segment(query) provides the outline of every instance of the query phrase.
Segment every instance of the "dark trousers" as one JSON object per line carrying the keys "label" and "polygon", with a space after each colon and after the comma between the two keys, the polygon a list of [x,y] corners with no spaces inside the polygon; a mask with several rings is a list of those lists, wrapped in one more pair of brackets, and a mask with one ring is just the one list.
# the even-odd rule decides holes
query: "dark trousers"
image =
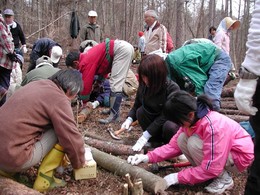
{"label": "dark trousers", "polygon": [[[8,90],[8,89],[10,85],[10,77],[12,70],[7,69],[1,66],[0,67],[0,93],[2,93],[7,90]],[[0,102],[0,106],[1,106],[5,103],[6,99],[6,96],[2,98]]]}
{"label": "dark trousers", "polygon": [[[179,126],[174,123],[170,121],[166,121],[162,123],[157,130],[156,135],[153,135],[149,140],[149,142],[162,143],[164,144],[169,143],[169,142],[173,135],[175,135],[179,128]],[[148,114],[148,113],[144,111],[143,107],[140,107],[137,111],[137,119],[143,131],[147,130],[148,126],[155,120],[158,115]]]}
{"label": "dark trousers", "polygon": [[250,170],[245,189],[245,195],[260,195],[260,79],[258,79],[257,87],[256,90],[255,94],[253,98],[253,105],[258,108],[258,111],[255,116],[251,116],[250,119],[250,123],[255,133],[254,144],[254,153],[255,157],[252,165],[250,168]]}

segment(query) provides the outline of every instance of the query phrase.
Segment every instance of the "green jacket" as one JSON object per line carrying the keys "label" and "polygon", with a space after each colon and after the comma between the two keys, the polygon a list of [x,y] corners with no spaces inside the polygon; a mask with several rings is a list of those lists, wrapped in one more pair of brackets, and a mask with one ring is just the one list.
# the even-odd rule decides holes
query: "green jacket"
{"label": "green jacket", "polygon": [[196,95],[204,94],[204,86],[208,78],[208,72],[212,65],[213,65],[216,58],[220,53],[220,49],[211,43],[193,43],[184,46],[172,52],[167,56],[166,61],[169,73],[169,77],[173,80],[183,89],[184,85],[183,77],[188,77],[195,86],[195,91]]}

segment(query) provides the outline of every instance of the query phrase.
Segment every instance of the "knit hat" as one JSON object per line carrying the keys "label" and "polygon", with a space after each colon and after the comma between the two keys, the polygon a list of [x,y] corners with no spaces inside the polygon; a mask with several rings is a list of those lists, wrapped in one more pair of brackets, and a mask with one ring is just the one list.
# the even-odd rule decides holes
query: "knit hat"
{"label": "knit hat", "polygon": [[59,62],[61,55],[62,57],[62,51],[61,47],[57,46],[53,46],[51,50],[51,56],[50,57],[52,62],[54,63],[58,63],[58,60]]}
{"label": "knit hat", "polygon": [[5,15],[9,15],[13,16],[14,14],[13,10],[9,9],[5,9],[7,10],[4,10],[3,14]]}
{"label": "knit hat", "polygon": [[24,64],[24,59],[22,55],[18,54],[16,54],[17,57],[19,61],[18,61],[21,65]]}
{"label": "knit hat", "polygon": [[37,59],[36,62],[36,68],[40,67],[40,66],[48,64],[47,65],[53,66],[52,63],[51,59],[49,59],[51,58],[45,55],[43,55],[43,56]]}
{"label": "knit hat", "polygon": [[144,34],[144,32],[140,31],[138,33],[139,37],[142,37]]}

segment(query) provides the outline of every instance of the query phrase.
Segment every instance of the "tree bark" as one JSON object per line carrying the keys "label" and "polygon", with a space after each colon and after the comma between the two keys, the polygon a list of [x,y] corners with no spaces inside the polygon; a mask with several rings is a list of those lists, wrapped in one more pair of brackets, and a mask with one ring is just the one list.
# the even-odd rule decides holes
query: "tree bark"
{"label": "tree bark", "polygon": [[224,101],[226,102],[221,102],[221,108],[224,109],[232,109],[237,110],[237,109],[236,105],[234,101]]}
{"label": "tree bark", "polygon": [[221,95],[221,97],[234,97],[234,92],[236,87],[231,87],[229,88],[223,88]]}
{"label": "tree bark", "polygon": [[110,153],[114,155],[132,155],[136,153],[132,150],[132,146],[128,146],[123,144],[117,144],[107,141],[103,141],[87,137],[85,137],[85,143],[91,146],[101,150],[105,152]]}
{"label": "tree bark", "polygon": [[220,113],[227,115],[243,115],[243,113],[241,111],[232,109],[222,109],[221,108]]}
{"label": "tree bark", "polygon": [[248,121],[249,120],[249,116],[239,115],[225,115],[228,117],[236,121],[237,122]]}
{"label": "tree bark", "polygon": [[14,180],[4,177],[0,176],[0,194],[10,194],[10,195],[14,194],[25,195],[39,195],[42,193],[39,193],[39,192],[27,187],[26,186],[14,181]]}
{"label": "tree bark", "polygon": [[141,178],[141,179],[143,183],[144,190],[145,190],[154,194],[156,194],[159,190],[164,191],[166,188],[166,181],[162,178],[147,171],[137,166],[133,166],[129,164],[124,160],[119,158],[112,155],[110,155],[95,148],[91,147],[93,156],[98,165],[109,171],[121,176],[125,176],[128,172],[133,178]]}

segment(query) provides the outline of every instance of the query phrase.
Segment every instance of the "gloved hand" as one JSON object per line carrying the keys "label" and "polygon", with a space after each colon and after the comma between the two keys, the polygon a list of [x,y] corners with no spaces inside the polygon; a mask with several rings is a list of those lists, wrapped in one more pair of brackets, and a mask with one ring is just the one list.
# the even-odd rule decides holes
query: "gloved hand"
{"label": "gloved hand", "polygon": [[141,151],[141,150],[143,147],[148,141],[152,136],[151,136],[147,130],[146,130],[141,137],[137,140],[136,144],[132,147],[133,151]]}
{"label": "gloved hand", "polygon": [[254,115],[255,115],[258,110],[257,108],[252,106],[252,98],[255,92],[257,84],[257,79],[240,79],[240,80],[236,88],[234,95],[236,104],[239,110],[247,114]]}
{"label": "gloved hand", "polygon": [[167,184],[167,188],[172,185],[175,185],[179,183],[178,178],[178,173],[174,173],[170,174],[164,177],[164,179],[165,179]]}
{"label": "gloved hand", "polygon": [[25,46],[27,45],[23,45],[22,47],[22,51],[23,53],[27,53],[28,51],[27,47]]}
{"label": "gloved hand", "polygon": [[9,59],[13,62],[18,62],[18,59],[15,53],[8,53],[7,55]]}
{"label": "gloved hand", "polygon": [[91,103],[94,110],[96,108],[100,105],[99,101],[95,100],[97,101],[95,101]]}
{"label": "gloved hand", "polygon": [[85,147],[85,159],[86,161],[90,161],[93,160],[93,155],[92,157],[91,149],[87,147]]}
{"label": "gloved hand", "polygon": [[133,120],[131,117],[128,117],[125,121],[121,126],[121,129],[126,128],[124,129],[129,130],[130,125],[132,124]]}
{"label": "gloved hand", "polygon": [[137,154],[133,156],[129,156],[127,160],[128,163],[133,165],[137,165],[141,163],[141,162],[146,163],[150,162],[149,161],[149,159],[147,155],[141,154]]}

